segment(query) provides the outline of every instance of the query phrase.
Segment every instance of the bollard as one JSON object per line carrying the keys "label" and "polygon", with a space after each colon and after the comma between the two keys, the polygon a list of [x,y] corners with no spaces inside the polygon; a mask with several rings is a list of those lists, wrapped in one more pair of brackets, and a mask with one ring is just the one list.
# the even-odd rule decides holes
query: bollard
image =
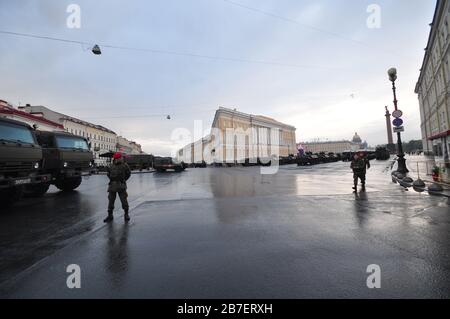
{"label": "bollard", "polygon": [[443,187],[440,184],[434,183],[432,184],[428,187],[428,191],[430,195],[433,195],[435,193],[439,193],[443,191]]}

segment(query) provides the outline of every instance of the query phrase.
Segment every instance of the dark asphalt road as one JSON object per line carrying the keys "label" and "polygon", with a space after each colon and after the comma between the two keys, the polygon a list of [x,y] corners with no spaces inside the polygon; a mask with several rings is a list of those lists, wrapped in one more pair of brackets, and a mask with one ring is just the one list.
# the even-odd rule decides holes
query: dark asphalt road
{"label": "dark asphalt road", "polygon": [[[118,209],[113,225],[105,225],[101,222],[106,210],[106,176],[94,176],[85,181],[78,191],[66,195],[53,190],[42,199],[27,199],[0,215],[0,296],[10,298],[50,298],[59,297],[118,298],[122,297],[149,298],[321,298],[329,297],[346,298],[450,297],[450,214],[446,199],[404,190],[390,181],[389,173],[383,170],[388,162],[374,162],[369,172],[367,193],[352,194],[352,177],[347,163],[326,164],[310,168],[282,167],[277,175],[260,175],[258,167],[192,169],[180,174],[135,174],[129,184],[132,223],[125,226]],[[66,267],[70,264],[79,264],[82,272],[82,289],[68,289]],[[368,289],[366,285],[366,266],[377,263],[381,268],[381,289]]]}

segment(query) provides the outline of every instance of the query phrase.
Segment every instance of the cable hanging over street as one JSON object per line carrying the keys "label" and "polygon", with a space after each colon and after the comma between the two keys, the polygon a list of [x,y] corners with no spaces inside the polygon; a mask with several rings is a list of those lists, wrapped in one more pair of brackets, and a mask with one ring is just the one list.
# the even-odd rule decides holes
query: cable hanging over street
{"label": "cable hanging over street", "polygon": [[259,60],[243,58],[219,56],[215,56],[195,53],[174,51],[156,49],[132,47],[107,44],[95,43],[84,41],[74,40],[57,37],[48,36],[0,30],[0,34],[45,40],[74,44],[78,44],[82,46],[89,46],[94,54],[99,55],[101,54],[101,48],[105,48],[141,52],[145,52],[154,54],[158,54],[182,56],[194,58],[199,58],[211,60],[256,64],[268,65],[294,68],[317,69],[338,69],[337,67],[333,67],[318,65],[296,64],[274,61]]}

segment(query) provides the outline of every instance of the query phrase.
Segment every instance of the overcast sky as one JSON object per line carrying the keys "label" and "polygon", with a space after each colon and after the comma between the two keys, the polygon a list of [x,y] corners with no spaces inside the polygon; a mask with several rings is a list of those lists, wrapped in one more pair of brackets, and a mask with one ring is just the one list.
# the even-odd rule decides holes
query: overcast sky
{"label": "overcast sky", "polygon": [[[14,1],[0,0],[0,30],[27,33],[130,48],[170,51],[178,54],[102,47],[103,55],[97,56],[89,52],[89,46],[0,34],[0,98],[15,104],[44,105],[57,111],[103,125],[143,145],[144,151],[163,155],[170,154],[172,130],[182,127],[193,131],[194,119],[203,121],[204,131],[209,129],[218,106],[236,108],[243,112],[270,116],[297,127],[297,141],[306,141],[317,138],[348,139],[356,132],[371,145],[386,143],[384,105],[392,107],[392,93],[386,70],[395,65],[399,73],[397,82],[399,106],[404,112],[405,140],[420,138],[419,105],[414,89],[419,73],[436,1],[422,0],[396,0],[384,1],[344,0],[312,1],[290,0],[131,0],[127,1],[115,0],[26,0]],[[77,3],[81,9],[81,29],[67,28],[67,5]],[[381,9],[381,28],[368,28],[366,21],[369,15],[366,8],[375,2]]]}

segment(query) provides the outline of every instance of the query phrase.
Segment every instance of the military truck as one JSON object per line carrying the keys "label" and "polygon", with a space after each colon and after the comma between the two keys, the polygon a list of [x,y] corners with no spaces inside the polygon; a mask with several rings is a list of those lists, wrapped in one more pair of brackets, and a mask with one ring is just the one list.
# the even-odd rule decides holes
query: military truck
{"label": "military truck", "polygon": [[43,160],[43,151],[36,138],[35,132],[29,125],[22,122],[4,118],[0,118],[0,206],[8,205],[19,199],[22,195],[25,187],[41,187],[49,182],[51,178],[50,174],[41,171]]}
{"label": "military truck", "polygon": [[377,160],[388,160],[390,157],[390,153],[387,147],[383,147],[379,146],[381,147],[377,147],[375,151],[375,155]]}
{"label": "military truck", "polygon": [[127,154],[129,155],[124,155],[126,163],[127,163],[131,170],[138,170],[140,171],[145,170],[149,170],[153,165],[153,160],[154,156],[150,154]]}
{"label": "military truck", "polygon": [[185,170],[185,166],[182,162],[178,162],[173,159],[170,157],[163,157],[155,156],[153,160],[153,168],[158,172],[164,172],[169,169],[178,172]]}
{"label": "military truck", "polygon": [[59,189],[63,191],[70,191],[75,189],[82,183],[82,176],[90,175],[94,170],[93,155],[90,150],[90,146],[88,142],[85,138],[64,132],[54,132],[36,131],[37,141],[42,148],[43,158],[43,163],[40,169],[41,173],[51,175],[51,179],[46,183],[42,183],[38,185],[27,185],[25,188],[25,194],[32,196],[40,196],[46,193],[51,183]]}

